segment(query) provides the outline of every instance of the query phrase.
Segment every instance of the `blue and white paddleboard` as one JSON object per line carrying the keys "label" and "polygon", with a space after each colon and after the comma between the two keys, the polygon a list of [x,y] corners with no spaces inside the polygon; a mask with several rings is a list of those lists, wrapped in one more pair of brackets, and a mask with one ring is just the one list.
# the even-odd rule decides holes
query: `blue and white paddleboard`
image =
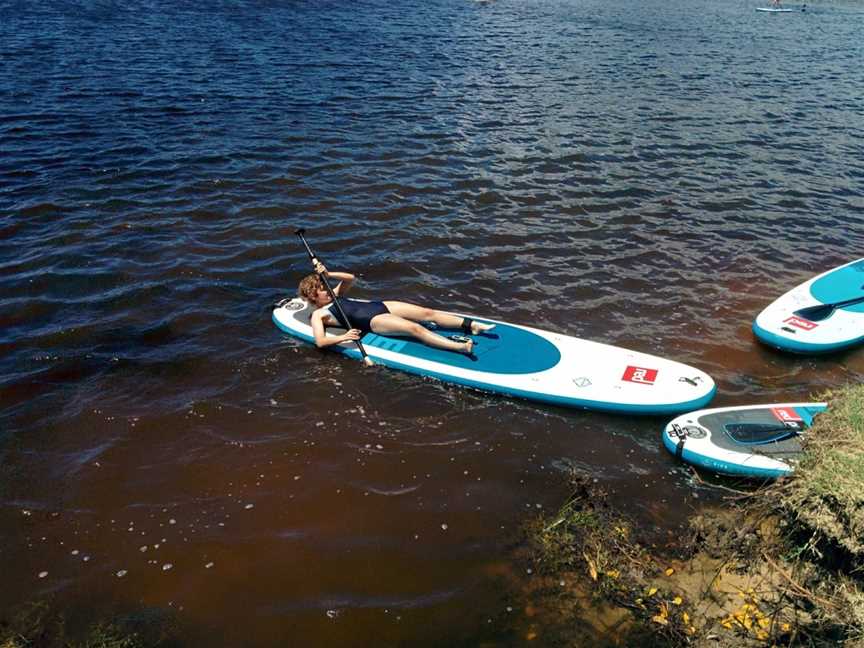
{"label": "blue and white paddleboard", "polygon": [[783,403],[706,409],[679,416],[670,422],[663,431],[663,443],[670,452],[680,459],[695,466],[722,474],[758,478],[775,478],[790,474],[802,453],[801,434],[811,426],[815,416],[826,409],[826,403]]}
{"label": "blue and white paddleboard", "polygon": [[[714,380],[704,372],[683,364],[642,353],[522,326],[471,316],[476,320],[497,325],[491,331],[474,336],[474,357],[429,347],[412,338],[382,336],[367,332],[361,341],[374,363],[477,389],[560,405],[608,411],[655,415],[692,410],[708,403],[716,391]],[[273,321],[280,329],[307,342],[315,343],[309,319],[314,309],[301,297],[280,301],[273,309]],[[346,342],[329,348],[358,359],[362,356],[353,343]],[[344,330],[328,327],[327,335],[341,334]],[[434,329],[443,336],[462,332]]]}
{"label": "blue and white paddleboard", "polygon": [[[805,354],[814,354],[838,351],[864,342],[864,259],[860,259],[824,273],[802,284],[783,295],[762,311],[754,321],[753,330],[758,339],[767,345],[786,351]],[[843,303],[847,304],[834,309],[829,316],[815,320],[808,319],[801,311],[814,306]]]}

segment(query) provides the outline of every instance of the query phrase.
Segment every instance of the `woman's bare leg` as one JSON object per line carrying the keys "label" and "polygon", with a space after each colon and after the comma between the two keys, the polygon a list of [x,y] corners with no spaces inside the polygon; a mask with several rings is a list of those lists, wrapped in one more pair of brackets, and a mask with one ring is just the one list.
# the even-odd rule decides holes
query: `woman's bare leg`
{"label": "woman's bare leg", "polygon": [[[383,302],[391,314],[414,322],[431,321],[444,328],[457,329],[461,328],[464,320],[462,317],[441,311],[404,302],[396,301],[387,301]],[[475,335],[491,329],[495,326],[478,322],[472,322],[471,333]]]}
{"label": "woman's bare leg", "polygon": [[[431,331],[420,324],[392,313],[386,314],[380,314],[371,319],[370,326],[373,332],[381,335],[396,334],[409,335],[429,346],[471,355],[473,347],[473,339],[465,342],[456,342]],[[455,319],[461,320],[461,318],[455,317]]]}

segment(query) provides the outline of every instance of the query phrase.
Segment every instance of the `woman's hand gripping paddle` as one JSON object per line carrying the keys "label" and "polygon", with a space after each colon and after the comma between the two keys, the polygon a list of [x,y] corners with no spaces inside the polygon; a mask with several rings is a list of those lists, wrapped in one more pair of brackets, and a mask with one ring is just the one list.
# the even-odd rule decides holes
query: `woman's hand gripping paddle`
{"label": "woman's hand gripping paddle", "polygon": [[[294,231],[303,244],[315,270],[319,275],[332,301],[339,313],[343,321],[348,324],[349,328],[353,328],[350,321],[345,314],[337,298],[324,273],[317,270],[319,261],[308,244],[304,236],[305,232],[305,228],[300,228]],[[366,352],[364,347],[359,339],[354,341],[362,356],[364,364],[368,366],[375,365]]]}

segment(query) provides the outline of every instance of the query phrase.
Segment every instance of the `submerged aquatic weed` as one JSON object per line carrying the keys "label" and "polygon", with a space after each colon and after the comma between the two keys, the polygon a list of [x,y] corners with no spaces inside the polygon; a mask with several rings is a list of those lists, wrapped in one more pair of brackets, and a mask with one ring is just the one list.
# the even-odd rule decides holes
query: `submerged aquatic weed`
{"label": "submerged aquatic weed", "polygon": [[66,613],[48,598],[21,605],[7,612],[8,616],[0,619],[0,648],[160,648],[177,645],[171,635],[172,631],[171,620],[161,610],[141,609],[127,615],[106,617],[82,627],[70,623]]}
{"label": "submerged aquatic weed", "polygon": [[676,645],[697,632],[685,610],[687,606],[681,596],[661,590],[667,586],[652,581],[678,571],[656,559],[635,537],[636,528],[630,520],[612,508],[605,493],[591,478],[571,474],[574,492],[562,508],[552,516],[532,523],[531,537],[540,568],[540,575],[549,574],[563,584],[562,575],[566,574],[574,583],[563,591],[555,590],[556,606],[569,605],[587,615],[584,619],[588,624],[604,624],[613,619],[610,625],[640,645],[656,645],[655,640],[667,645]]}

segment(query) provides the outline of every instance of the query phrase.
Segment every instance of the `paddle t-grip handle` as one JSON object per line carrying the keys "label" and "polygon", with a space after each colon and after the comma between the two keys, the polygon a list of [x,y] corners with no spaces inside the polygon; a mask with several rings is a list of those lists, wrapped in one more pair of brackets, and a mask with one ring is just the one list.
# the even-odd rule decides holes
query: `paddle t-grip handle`
{"label": "paddle t-grip handle", "polygon": [[313,253],[304,236],[306,231],[305,228],[297,228],[294,232],[300,239],[311,261],[314,263],[317,258],[314,253]]}

